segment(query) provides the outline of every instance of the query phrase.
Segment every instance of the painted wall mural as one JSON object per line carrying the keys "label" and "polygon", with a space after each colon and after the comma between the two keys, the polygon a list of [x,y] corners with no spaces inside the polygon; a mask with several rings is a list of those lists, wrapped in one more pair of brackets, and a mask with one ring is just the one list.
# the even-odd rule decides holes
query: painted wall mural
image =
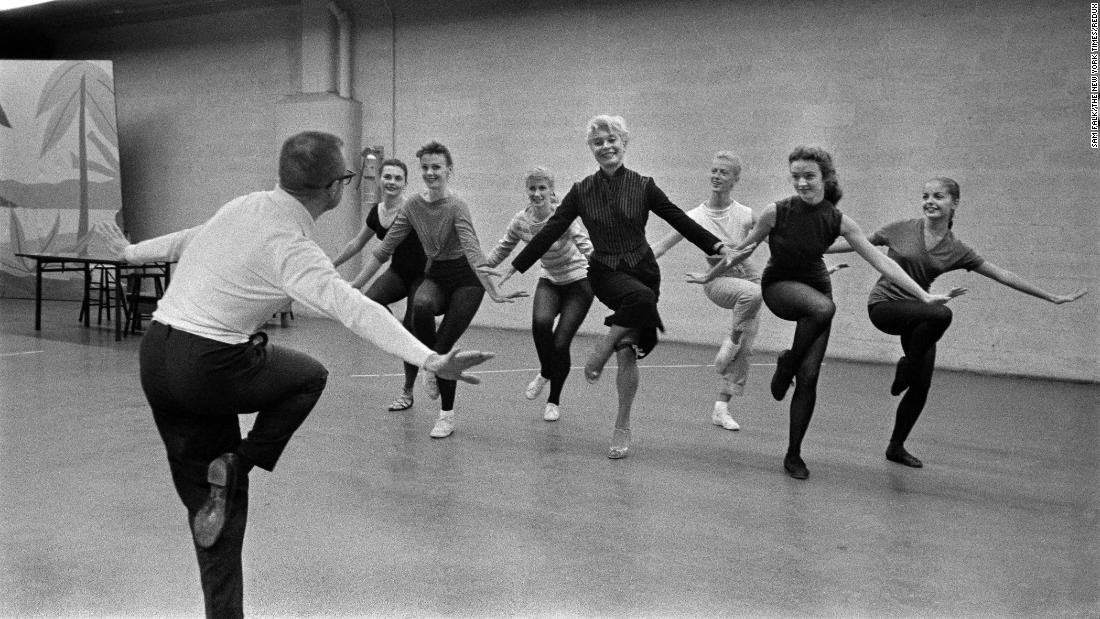
{"label": "painted wall mural", "polygon": [[[101,220],[115,220],[123,229],[117,124],[112,64],[108,61],[24,61],[0,60],[0,208],[8,212],[0,212],[0,297],[34,298],[34,261],[18,257],[16,253],[61,253],[74,251],[93,224]],[[82,282],[76,273],[50,274],[43,287],[47,298],[80,299]]]}

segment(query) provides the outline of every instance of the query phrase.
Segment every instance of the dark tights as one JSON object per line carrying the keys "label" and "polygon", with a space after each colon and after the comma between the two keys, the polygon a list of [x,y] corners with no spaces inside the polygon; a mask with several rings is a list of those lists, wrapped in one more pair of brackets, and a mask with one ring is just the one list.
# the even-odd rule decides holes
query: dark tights
{"label": "dark tights", "polygon": [[[390,270],[385,270],[371,285],[365,293],[368,298],[382,305],[387,306],[403,299],[411,299],[422,280],[418,278],[414,280],[403,278]],[[413,389],[418,372],[418,366],[405,362],[404,367],[405,380],[404,389],[409,392]],[[408,331],[413,332],[412,313],[411,302],[407,302],[406,310],[402,323]]]}
{"label": "dark tights", "polygon": [[876,303],[868,308],[870,319],[874,326],[884,333],[900,336],[903,351],[908,361],[909,386],[897,408],[894,429],[890,440],[899,446],[903,444],[920,415],[926,402],[934,369],[937,343],[952,322],[952,311],[944,305],[935,305],[913,300],[887,301]]}
{"label": "dark tights", "polygon": [[[468,327],[481,303],[486,290],[481,286],[460,286],[453,289],[442,286],[433,279],[426,278],[417,289],[413,301],[413,332],[419,340],[437,353],[447,354]],[[441,397],[441,410],[453,410],[455,397],[456,381],[439,378],[437,381]],[[435,319],[439,315],[444,316],[437,329]]]}
{"label": "dark tights", "polygon": [[793,344],[785,360],[789,367],[795,368],[795,386],[790,405],[790,422],[788,454],[792,456],[800,456],[800,448],[812,416],[816,401],[816,389],[821,365],[828,343],[835,306],[830,295],[801,282],[782,280],[767,285],[761,292],[764,302],[771,312],[781,319],[797,322]]}
{"label": "dark tights", "polygon": [[[561,392],[571,366],[570,348],[571,342],[588,312],[593,300],[593,292],[587,279],[561,285],[557,285],[544,278],[540,278],[534,295],[532,318],[532,333],[540,365],[540,375],[550,379],[551,387],[547,402],[559,405]],[[557,317],[556,329],[554,324]]]}

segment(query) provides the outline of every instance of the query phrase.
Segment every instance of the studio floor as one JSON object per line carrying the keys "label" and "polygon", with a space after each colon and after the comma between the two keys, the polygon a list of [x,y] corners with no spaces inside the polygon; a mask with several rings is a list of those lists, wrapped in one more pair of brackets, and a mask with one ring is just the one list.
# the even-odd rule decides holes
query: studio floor
{"label": "studio floor", "polygon": [[[300,317],[286,328],[270,324],[271,340],[315,355],[331,370],[328,389],[273,473],[253,472],[245,560],[245,610],[256,617],[431,616],[491,617],[634,616],[1100,617],[1100,553],[1097,492],[1100,386],[940,371],[908,447],[926,463],[920,471],[889,463],[883,456],[896,402],[887,392],[892,367],[828,360],[823,370],[817,410],[802,452],[812,474],[807,481],[791,480],[781,469],[787,434],[787,402],[777,403],[766,392],[774,355],[759,354],[747,394],[731,408],[744,429],[731,433],[709,423],[716,380],[710,347],[664,343],[643,363],[629,458],[615,462],[605,458],[615,410],[614,370],[589,386],[574,369],[562,400],[562,420],[549,424],[540,418],[544,400],[526,401],[521,393],[536,369],[529,333],[473,328],[459,345],[498,353],[481,369],[482,386],[459,386],[456,433],[445,441],[428,438],[438,408],[418,386],[414,408],[397,414],[384,410],[398,390],[400,365],[328,320]],[[109,322],[86,329],[77,323],[77,303],[47,302],[41,333],[33,330],[33,301],[0,300],[0,617],[200,616],[203,610],[197,568],[183,510],[170,483],[168,466],[138,382],[138,335],[115,343]],[[593,340],[580,336],[573,346],[578,366]]]}

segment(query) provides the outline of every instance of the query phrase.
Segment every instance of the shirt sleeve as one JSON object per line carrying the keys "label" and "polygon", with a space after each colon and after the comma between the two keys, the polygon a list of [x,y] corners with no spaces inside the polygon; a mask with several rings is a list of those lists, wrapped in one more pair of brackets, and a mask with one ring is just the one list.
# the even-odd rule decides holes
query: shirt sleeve
{"label": "shirt sleeve", "polygon": [[177,262],[186,247],[203,226],[199,225],[194,227],[146,240],[126,247],[124,251],[124,259],[131,264],[142,264],[152,262],[164,261]]}
{"label": "shirt sleeve", "polygon": [[712,255],[717,253],[716,246],[720,244],[721,240],[698,224],[681,209],[669,200],[665,194],[650,177],[646,183],[646,200],[649,210],[668,222],[675,230],[707,254]]}
{"label": "shirt sleeve", "polygon": [[869,242],[873,245],[878,246],[889,246],[889,239],[887,231],[887,228],[883,227],[867,237]]}
{"label": "shirt sleeve", "polygon": [[339,321],[357,335],[387,352],[421,368],[432,351],[408,332],[388,310],[351,287],[337,272],[328,258],[316,243],[303,236],[292,240],[276,248],[282,287],[293,300],[312,310]]}
{"label": "shirt sleeve", "polygon": [[512,264],[521,274],[529,268],[563,235],[578,215],[578,208],[575,196],[576,187],[575,183],[557,208],[555,212],[543,227],[527,244],[517,257],[513,260]]}
{"label": "shirt sleeve", "polygon": [[955,263],[955,267],[971,271],[981,266],[985,261],[983,257],[976,251],[961,241],[956,241],[956,247],[955,252],[957,256]]}
{"label": "shirt sleeve", "polygon": [[571,224],[570,231],[573,242],[582,255],[589,259],[592,254],[594,249],[585,227],[581,221],[575,221]]}
{"label": "shirt sleeve", "polygon": [[505,258],[509,256],[521,239],[519,231],[521,225],[520,216],[518,214],[512,218],[509,224],[504,237],[498,241],[496,248],[491,252],[486,262],[489,267],[495,267],[501,263]]}
{"label": "shirt sleeve", "polygon": [[396,249],[400,244],[409,234],[412,227],[408,217],[403,208],[397,214],[385,236],[380,244],[376,245],[372,252],[378,262],[384,264],[391,258]]}
{"label": "shirt sleeve", "polygon": [[476,267],[486,262],[486,257],[481,247],[473,222],[472,216],[468,206],[464,201],[456,200],[453,225],[463,251],[471,267]]}

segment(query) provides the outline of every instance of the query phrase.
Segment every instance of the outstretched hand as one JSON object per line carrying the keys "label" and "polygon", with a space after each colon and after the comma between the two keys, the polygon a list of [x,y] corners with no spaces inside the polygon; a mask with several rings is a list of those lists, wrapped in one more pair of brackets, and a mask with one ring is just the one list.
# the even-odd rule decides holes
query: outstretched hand
{"label": "outstretched hand", "polygon": [[437,353],[432,353],[424,363],[423,369],[429,371],[446,380],[457,380],[471,384],[480,384],[480,378],[464,374],[465,370],[485,362],[494,357],[495,353],[476,351],[465,351],[455,348],[443,356]]}
{"label": "outstretched hand", "polygon": [[1068,295],[1055,295],[1051,300],[1052,303],[1059,304],[1067,303],[1075,301],[1088,293],[1088,289],[1084,288],[1081,288]]}
{"label": "outstretched hand", "polygon": [[515,299],[529,296],[529,292],[520,290],[521,291],[516,291],[505,294],[501,294],[500,292],[494,292],[490,293],[490,297],[494,302],[501,303],[512,303]]}
{"label": "outstretched hand", "polygon": [[516,271],[514,267],[508,266],[497,269],[485,265],[477,267],[477,271],[489,277],[496,277],[501,278],[497,285],[503,285]]}
{"label": "outstretched hand", "polygon": [[109,257],[118,260],[125,260],[125,249],[132,244],[126,238],[123,232],[114,222],[104,221],[100,221],[93,225],[92,229],[86,238],[85,245],[90,241],[92,237],[99,239],[105,247]]}
{"label": "outstretched hand", "polygon": [[707,277],[706,273],[690,272],[685,274],[685,280],[687,283],[700,284],[705,284],[709,283]]}
{"label": "outstretched hand", "polygon": [[966,294],[967,289],[963,287],[952,288],[947,294],[929,294],[925,302],[932,304],[945,304],[953,298]]}

